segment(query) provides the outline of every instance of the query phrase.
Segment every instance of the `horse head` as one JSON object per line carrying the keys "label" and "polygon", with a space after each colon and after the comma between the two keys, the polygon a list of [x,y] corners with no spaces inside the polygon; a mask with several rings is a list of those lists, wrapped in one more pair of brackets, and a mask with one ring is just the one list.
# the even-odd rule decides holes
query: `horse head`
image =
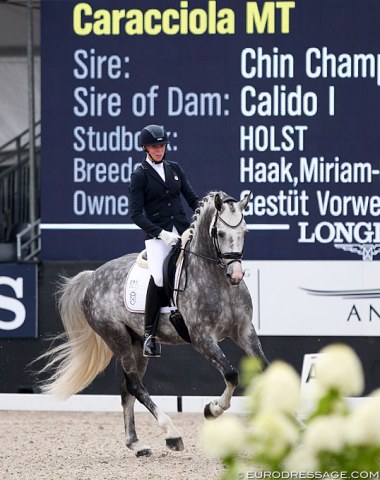
{"label": "horse head", "polygon": [[244,219],[243,212],[251,197],[251,193],[239,201],[228,195],[222,195],[217,193],[214,199],[214,203],[216,211],[210,229],[210,234],[221,265],[226,270],[226,274],[232,285],[238,285],[242,280],[244,275],[241,262],[243,254],[244,242],[247,231],[246,223]]}

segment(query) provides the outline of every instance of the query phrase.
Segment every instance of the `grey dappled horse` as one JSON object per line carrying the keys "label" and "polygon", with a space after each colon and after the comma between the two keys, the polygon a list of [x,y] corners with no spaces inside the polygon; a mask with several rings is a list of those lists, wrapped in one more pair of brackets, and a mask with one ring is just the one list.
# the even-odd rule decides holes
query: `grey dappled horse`
{"label": "grey dappled horse", "polygon": [[[97,375],[105,369],[114,354],[120,362],[125,376],[121,385],[121,394],[125,425],[125,440],[127,447],[134,451],[137,456],[152,454],[150,447],[140,441],[136,434],[134,418],[134,403],[136,398],[153,414],[161,428],[165,431],[167,447],[173,450],[183,450],[184,446],[180,434],[170,419],[152,400],[142,381],[149,360],[142,355],[142,340],[144,328],[143,314],[127,312],[123,299],[123,289],[128,272],[136,261],[137,254],[130,254],[106,263],[94,271],[84,271],[69,279],[64,279],[60,292],[59,309],[65,331],[65,342],[43,354],[50,359],[42,371],[48,371],[54,366],[53,372],[43,385],[43,391],[65,398],[80,391],[92,382]],[[200,203],[190,228],[190,241],[186,247],[184,266],[180,279],[180,290],[177,299],[177,306],[187,326],[193,348],[214,365],[224,378],[226,386],[223,394],[205,407],[205,417],[217,417],[230,407],[230,400],[238,382],[238,373],[220,349],[218,342],[229,336],[247,355],[259,356],[264,365],[268,363],[252,323],[252,301],[243,277],[241,264],[246,228],[243,211],[249,200],[249,195],[239,202],[222,192],[210,192]],[[157,338],[164,344],[185,344],[170,322],[168,313],[161,313]]]}

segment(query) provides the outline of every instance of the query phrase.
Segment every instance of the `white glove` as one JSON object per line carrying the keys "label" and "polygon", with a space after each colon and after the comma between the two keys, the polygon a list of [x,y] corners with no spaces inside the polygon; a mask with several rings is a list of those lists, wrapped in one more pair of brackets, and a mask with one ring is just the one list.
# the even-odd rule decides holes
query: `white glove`
{"label": "white glove", "polygon": [[179,239],[180,237],[176,234],[175,233],[164,230],[162,230],[158,237],[159,238],[163,240],[166,245],[171,246],[175,245]]}

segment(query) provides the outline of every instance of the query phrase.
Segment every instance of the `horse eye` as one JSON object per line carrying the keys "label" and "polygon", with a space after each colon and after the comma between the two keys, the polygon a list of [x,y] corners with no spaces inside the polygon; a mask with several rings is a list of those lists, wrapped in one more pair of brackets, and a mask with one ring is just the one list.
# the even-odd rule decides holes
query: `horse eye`
{"label": "horse eye", "polygon": [[225,238],[226,234],[225,236],[225,232],[219,231],[218,233],[218,237],[222,239]]}

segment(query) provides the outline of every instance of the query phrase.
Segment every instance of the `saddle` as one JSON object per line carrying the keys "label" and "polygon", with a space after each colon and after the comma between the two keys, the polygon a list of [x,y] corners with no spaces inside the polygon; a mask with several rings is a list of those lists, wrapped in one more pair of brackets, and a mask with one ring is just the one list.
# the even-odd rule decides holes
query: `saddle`
{"label": "saddle", "polygon": [[[170,321],[182,339],[191,344],[190,336],[182,316],[177,308],[176,300],[179,289],[178,285],[184,259],[181,247],[181,239],[177,244],[173,247],[164,262],[163,269],[164,289],[160,299],[161,313],[170,312]],[[148,265],[145,250],[139,254],[134,266],[130,271],[125,282],[124,299],[125,306],[129,311],[137,313],[143,313],[145,303],[146,291],[150,276],[147,269]]]}

